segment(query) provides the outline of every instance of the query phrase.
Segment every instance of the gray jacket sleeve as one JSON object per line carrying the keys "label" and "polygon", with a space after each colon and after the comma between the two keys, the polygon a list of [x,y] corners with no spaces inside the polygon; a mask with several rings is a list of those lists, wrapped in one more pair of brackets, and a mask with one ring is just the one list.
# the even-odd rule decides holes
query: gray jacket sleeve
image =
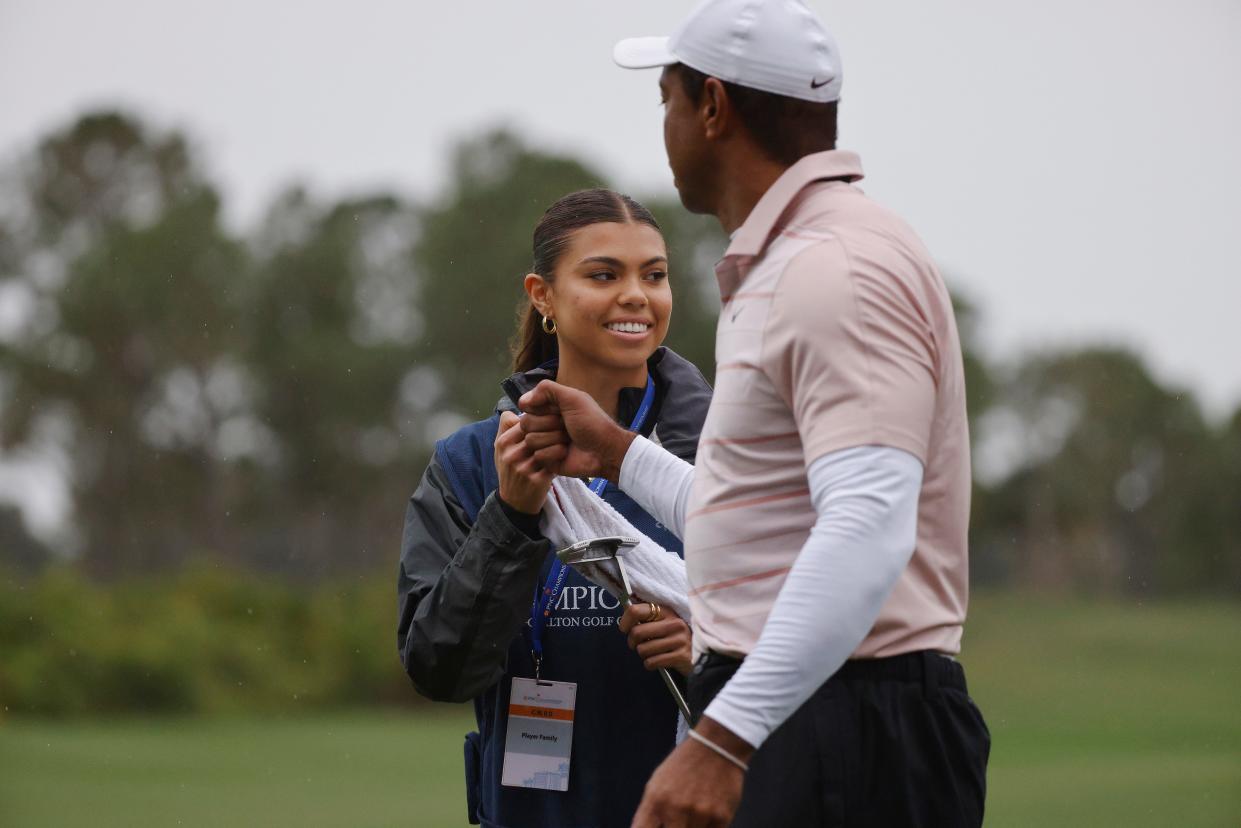
{"label": "gray jacket sleeve", "polygon": [[502,677],[510,645],[528,619],[538,577],[547,552],[547,541],[530,539],[508,519],[494,492],[485,502],[472,527],[437,460],[432,461],[407,507],[398,580],[399,625],[398,644],[403,665],[418,692],[436,701],[462,702],[475,698]]}

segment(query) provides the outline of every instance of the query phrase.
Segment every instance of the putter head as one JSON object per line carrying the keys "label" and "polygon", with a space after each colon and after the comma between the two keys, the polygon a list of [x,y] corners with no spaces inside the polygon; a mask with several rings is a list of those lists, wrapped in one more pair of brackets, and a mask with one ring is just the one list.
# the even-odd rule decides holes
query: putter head
{"label": "putter head", "polygon": [[557,551],[556,555],[561,562],[571,566],[576,564],[593,563],[616,559],[621,548],[630,548],[638,545],[638,540],[630,537],[616,536],[608,536],[581,541]]}

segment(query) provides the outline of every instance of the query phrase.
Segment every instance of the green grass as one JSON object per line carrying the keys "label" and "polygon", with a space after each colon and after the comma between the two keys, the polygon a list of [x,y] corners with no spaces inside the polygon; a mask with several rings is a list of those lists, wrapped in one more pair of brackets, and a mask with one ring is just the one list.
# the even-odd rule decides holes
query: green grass
{"label": "green grass", "polygon": [[[986,594],[975,599],[963,653],[972,692],[988,719],[993,737],[987,824],[991,826],[1241,826],[1241,606],[1220,604],[1151,606],[1060,601]],[[0,826],[262,825],[331,826],[454,826],[464,824],[460,738],[472,720],[468,707],[435,707],[409,712],[208,720],[146,719],[93,722],[10,720],[0,723]]]}
{"label": "green grass", "polygon": [[1241,826],[1241,605],[1213,604],[1152,605],[1053,601],[989,594],[974,601],[962,656],[973,696],[983,710],[992,733],[987,825],[996,826],[1123,826],[1130,828],[1178,826]]}
{"label": "green grass", "polygon": [[0,825],[7,826],[374,826],[450,826],[466,824],[462,770],[462,737],[473,716],[471,707],[448,707],[425,715],[370,713],[280,719],[172,720],[151,719],[84,723],[9,722],[0,729]]}

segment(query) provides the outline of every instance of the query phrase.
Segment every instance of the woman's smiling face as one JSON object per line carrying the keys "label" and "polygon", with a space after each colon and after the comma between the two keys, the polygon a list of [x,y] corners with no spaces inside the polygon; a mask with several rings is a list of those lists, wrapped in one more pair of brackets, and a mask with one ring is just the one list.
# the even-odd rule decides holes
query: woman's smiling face
{"label": "woman's smiling face", "polygon": [[527,278],[527,287],[540,312],[555,321],[561,362],[610,370],[640,369],[666,337],[673,302],[668,281],[666,245],[659,230],[640,222],[600,222],[575,231],[558,260],[550,283],[536,276]]}

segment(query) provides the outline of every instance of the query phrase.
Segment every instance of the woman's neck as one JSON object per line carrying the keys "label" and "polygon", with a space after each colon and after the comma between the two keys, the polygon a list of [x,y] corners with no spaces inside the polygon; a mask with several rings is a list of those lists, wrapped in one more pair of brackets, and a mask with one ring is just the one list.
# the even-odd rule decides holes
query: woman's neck
{"label": "woman's neck", "polygon": [[615,420],[618,416],[619,394],[623,388],[645,386],[648,374],[647,368],[645,364],[629,369],[602,370],[597,366],[587,366],[578,364],[572,360],[567,361],[562,358],[557,370],[557,382],[586,392],[596,401],[605,412]]}

